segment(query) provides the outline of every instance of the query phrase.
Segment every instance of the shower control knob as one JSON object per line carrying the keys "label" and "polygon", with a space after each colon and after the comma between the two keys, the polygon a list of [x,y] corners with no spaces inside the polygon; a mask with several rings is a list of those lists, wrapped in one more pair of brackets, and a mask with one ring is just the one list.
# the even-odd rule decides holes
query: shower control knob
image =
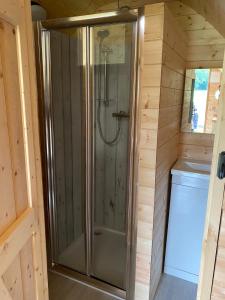
{"label": "shower control knob", "polygon": [[118,118],[129,118],[129,114],[123,111],[118,112],[112,113],[112,116]]}

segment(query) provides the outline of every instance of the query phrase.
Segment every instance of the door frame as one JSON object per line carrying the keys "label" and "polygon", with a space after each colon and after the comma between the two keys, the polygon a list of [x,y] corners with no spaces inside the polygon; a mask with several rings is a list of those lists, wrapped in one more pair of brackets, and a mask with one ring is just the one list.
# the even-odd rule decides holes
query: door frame
{"label": "door frame", "polygon": [[212,291],[217,251],[220,227],[221,215],[223,204],[224,193],[225,179],[221,180],[217,177],[217,172],[218,158],[220,153],[225,150],[225,80],[225,56],[224,56],[222,77],[221,88],[221,93],[219,107],[219,115],[216,130],[213,152],[212,166],[210,180],[208,199],[207,210],[204,233],[203,241],[203,245],[201,257],[201,263],[197,296],[197,300],[210,300]]}
{"label": "door frame", "polygon": [[[50,97],[50,86],[44,86],[42,70],[43,68],[42,45],[41,41],[42,37],[42,32],[51,29],[75,27],[85,27],[84,31],[87,39],[89,34],[89,26],[93,25],[123,23],[135,21],[134,31],[136,35],[134,55],[135,62],[132,75],[134,79],[131,88],[132,96],[131,105],[132,122],[131,120],[130,139],[131,149],[129,152],[129,160],[128,162],[130,175],[128,181],[128,185],[129,206],[128,211],[129,219],[127,245],[128,243],[127,258],[127,293],[103,282],[81,274],[75,271],[70,270],[51,261],[51,257],[54,253],[52,247],[48,247],[48,266],[51,271],[61,274],[74,280],[82,281],[86,284],[102,290],[107,293],[131,300],[134,296],[135,274],[136,252],[136,235],[137,227],[136,192],[138,161],[138,130],[139,102],[140,64],[140,49],[143,27],[143,23],[141,26],[141,18],[143,14],[142,8],[138,10],[134,9],[124,14],[117,11],[113,12],[85,16],[57,19],[38,22],[34,25],[36,48],[36,57],[38,68],[37,68],[39,91],[39,116],[42,121],[45,117],[44,104],[44,97]],[[49,195],[49,190],[48,185],[54,187],[54,179],[49,182],[48,163],[46,154],[42,156],[42,161],[44,166],[43,179],[47,183],[45,187],[45,198],[48,199]],[[48,224],[47,233],[51,244],[53,241],[50,231],[49,221],[47,215],[49,208],[45,200],[45,208],[46,224]],[[40,121],[40,126],[42,134],[42,149],[46,152],[45,135],[45,125]],[[91,109],[88,104],[90,96],[90,91],[86,91],[86,114],[91,115]],[[86,161],[90,164],[91,149],[86,149]],[[87,130],[87,140],[90,140],[90,126],[93,124],[86,124]],[[90,197],[91,190],[86,187],[86,197]],[[87,54],[86,56],[87,62],[87,68],[90,69],[90,62]],[[86,211],[86,216],[90,216],[90,206]],[[89,175],[85,180],[91,184],[91,179]],[[91,81],[87,74],[85,74],[86,81]],[[90,256],[90,246],[87,245],[87,250]],[[50,83],[49,71],[47,69],[47,75]],[[90,236],[90,227],[88,233]],[[50,164],[50,169],[53,169]],[[84,73],[89,73],[88,71]]]}

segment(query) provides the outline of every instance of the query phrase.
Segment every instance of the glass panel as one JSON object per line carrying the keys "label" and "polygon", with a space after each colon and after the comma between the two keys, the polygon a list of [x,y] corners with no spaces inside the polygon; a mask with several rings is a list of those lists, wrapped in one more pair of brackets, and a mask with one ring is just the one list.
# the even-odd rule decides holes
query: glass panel
{"label": "glass panel", "polygon": [[127,189],[128,167],[128,151],[130,120],[129,116],[130,112],[130,94],[132,82],[131,78],[133,59],[132,60],[133,50],[133,23],[119,24],[92,27],[91,32],[91,64],[93,72],[94,99],[93,100],[93,130],[94,172],[93,187],[94,193],[93,205],[92,268],[93,276],[105,281],[120,288],[125,289],[126,256],[127,248],[126,238],[127,232]]}
{"label": "glass panel", "polygon": [[55,197],[53,216],[55,225],[54,232],[54,261],[59,264],[63,265],[84,273],[86,272],[85,243],[85,152],[85,106],[84,83],[83,51],[82,28],[78,29],[74,29],[55,31],[51,29],[50,34],[51,79],[52,105],[53,146],[54,159]]}

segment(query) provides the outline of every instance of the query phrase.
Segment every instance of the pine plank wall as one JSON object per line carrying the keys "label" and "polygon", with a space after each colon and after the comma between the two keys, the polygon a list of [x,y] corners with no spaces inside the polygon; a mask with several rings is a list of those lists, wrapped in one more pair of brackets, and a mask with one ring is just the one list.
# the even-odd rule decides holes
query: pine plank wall
{"label": "pine plank wall", "polygon": [[170,174],[170,169],[178,157],[178,152],[181,108],[183,95],[186,49],[184,33],[180,31],[166,4],[160,4],[150,5],[145,7],[145,29],[143,51],[144,51],[142,83],[141,92],[141,125],[140,158],[138,205],[138,224],[137,247],[136,276],[136,281],[135,300],[141,300],[148,299],[152,299],[157,288],[162,272],[164,251],[165,229],[167,217],[168,193]]}
{"label": "pine plank wall", "polygon": [[[190,50],[187,46],[187,37],[173,16],[165,3],[145,5],[145,27],[143,49],[141,98],[139,160],[138,203],[138,217],[136,267],[135,300],[144,300],[153,299],[162,274],[164,257],[166,234],[166,227],[168,212],[168,203],[170,187],[170,169],[179,157],[184,158],[199,159],[211,162],[213,148],[214,136],[209,134],[180,133],[180,128],[184,83],[184,77],[187,64],[186,60],[188,55],[188,66],[196,66],[196,56],[190,54]],[[210,68],[215,66],[219,63],[215,56],[215,61],[210,61]],[[207,57],[203,58],[208,61]]]}

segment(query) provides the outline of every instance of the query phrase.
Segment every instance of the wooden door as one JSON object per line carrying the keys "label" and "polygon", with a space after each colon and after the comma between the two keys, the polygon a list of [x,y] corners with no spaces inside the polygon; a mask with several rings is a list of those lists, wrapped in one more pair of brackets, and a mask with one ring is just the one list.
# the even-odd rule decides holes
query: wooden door
{"label": "wooden door", "polygon": [[38,299],[43,300],[48,298],[46,263],[42,184],[41,175],[41,167],[37,110],[37,102],[34,57],[30,4],[28,0],[0,0],[0,7],[0,299],[22,299],[29,300]]}
{"label": "wooden door", "polygon": [[213,280],[213,283],[211,295],[211,300],[223,300],[225,297],[225,193],[224,195],[224,199],[221,214],[220,226],[218,243],[217,247],[217,251],[215,269]]}
{"label": "wooden door", "polygon": [[[223,203],[224,193],[225,179],[220,180],[217,176],[217,172],[218,158],[220,153],[225,150],[225,81],[225,59],[224,61],[223,72],[222,76],[220,101],[219,106],[219,115],[217,123],[217,127],[215,137],[214,148],[213,153],[212,168],[210,182],[207,211],[204,237],[203,242],[203,246],[198,290],[197,300],[223,299],[221,298],[213,298],[212,295],[213,283],[215,272],[215,263],[217,258],[218,248],[219,235],[221,226],[221,214],[223,210]],[[225,285],[225,269],[224,267],[223,282]],[[223,234],[222,230],[220,234]]]}

